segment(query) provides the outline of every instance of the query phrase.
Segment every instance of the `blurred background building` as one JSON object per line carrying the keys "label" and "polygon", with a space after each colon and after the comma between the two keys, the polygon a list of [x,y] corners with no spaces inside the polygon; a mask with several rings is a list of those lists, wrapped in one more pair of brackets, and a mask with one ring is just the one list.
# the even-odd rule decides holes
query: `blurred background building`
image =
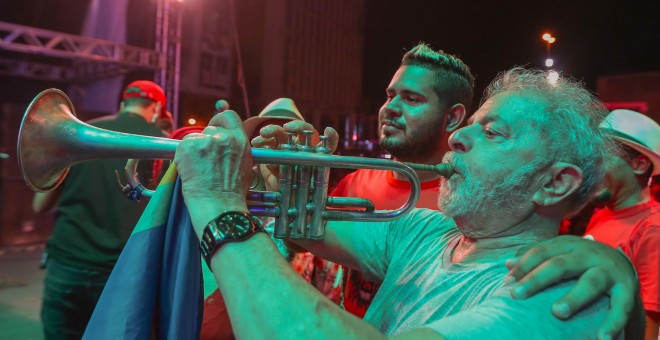
{"label": "blurred background building", "polygon": [[362,97],[363,32],[365,4],[363,0],[243,0],[239,1],[225,0],[65,0],[57,2],[39,0],[21,5],[14,2],[1,6],[0,23],[0,151],[10,157],[0,161],[0,236],[0,247],[45,241],[51,233],[49,216],[34,216],[30,206],[32,193],[25,185],[17,167],[16,144],[18,129],[24,111],[32,98],[43,89],[54,87],[62,89],[71,97],[79,118],[86,120],[117,111],[121,90],[128,82],[138,79],[153,79],[164,87],[168,96],[168,109],[175,114],[177,127],[188,125],[191,119],[204,126],[212,116],[215,100],[224,99],[245,118],[257,114],[269,102],[279,97],[289,97],[294,99],[307,120],[318,126],[334,126],[349,140],[358,119]]}
{"label": "blurred background building", "polygon": [[628,109],[643,113],[653,118],[656,122],[660,122],[660,72],[644,72],[642,73],[636,73],[598,77],[597,82],[597,92],[601,100],[605,102],[610,110],[619,109]]}
{"label": "blurred background building", "polygon": [[[116,111],[122,86],[135,79],[152,79],[164,86],[168,96],[168,109],[175,114],[177,126],[208,123],[216,100],[226,98],[234,109],[245,117],[257,114],[269,102],[279,97],[294,98],[305,118],[319,128],[331,126],[339,130],[342,140],[339,153],[354,155],[385,156],[377,147],[377,112],[384,99],[384,91],[405,50],[422,41],[461,57],[476,74],[475,108],[484,88],[497,72],[515,65],[542,68],[550,50],[538,39],[544,31],[558,38],[552,46],[553,70],[579,78],[613,108],[625,107],[635,109],[660,121],[660,46],[657,39],[659,7],[651,2],[583,1],[557,0],[540,12],[534,2],[506,5],[485,0],[458,2],[414,0],[403,2],[389,0],[0,0],[0,152],[10,157],[0,159],[0,246],[41,242],[51,234],[46,221],[30,212],[31,194],[18,171],[15,149],[18,129],[25,108],[35,95],[48,87],[62,88],[72,99],[79,117],[85,120]],[[583,13],[590,13],[591,23],[585,26]]]}

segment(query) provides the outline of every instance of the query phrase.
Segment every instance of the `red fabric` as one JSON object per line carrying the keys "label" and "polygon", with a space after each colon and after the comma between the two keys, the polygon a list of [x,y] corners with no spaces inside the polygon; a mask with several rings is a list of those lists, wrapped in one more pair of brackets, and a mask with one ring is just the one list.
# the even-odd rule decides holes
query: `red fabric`
{"label": "red fabric", "polygon": [[182,139],[187,135],[191,133],[202,133],[205,127],[203,126],[190,126],[186,127],[183,127],[173,131],[169,136],[168,138],[175,139]]}
{"label": "red fabric", "polygon": [[595,240],[602,242],[616,248],[620,247],[631,260],[638,274],[639,278],[642,302],[646,311],[660,312],[660,286],[659,282],[660,262],[660,203],[652,200],[646,203],[615,211],[605,208],[598,211],[594,214],[587,228],[587,234],[593,236]]}
{"label": "red fabric", "polygon": [[[330,196],[351,197],[356,197],[367,198],[373,201],[377,209],[382,210],[387,210],[396,209],[402,206],[408,199],[410,191],[410,186],[409,182],[395,178],[392,171],[377,170],[371,169],[360,169],[350,174],[340,181],[337,187],[331,192]],[[424,208],[438,210],[437,203],[440,179],[436,179],[420,183],[421,189],[419,200],[415,206],[418,208]]]}
{"label": "red fabric", "polygon": [[200,340],[209,340],[234,339],[233,331],[231,326],[229,317],[224,300],[219,290],[215,290],[211,295],[204,300],[204,305],[203,318],[200,336]]}
{"label": "red fabric", "polygon": [[[396,179],[392,171],[361,169],[350,174],[340,181],[339,185],[331,192],[330,196],[367,198],[373,201],[377,210],[388,210],[400,208],[408,199],[410,194],[410,185],[408,181]],[[362,319],[382,283],[370,281],[365,279],[362,273],[351,269],[347,269],[344,290],[344,309]],[[437,202],[440,179],[436,179],[420,183],[421,191],[416,207],[438,210]]]}
{"label": "red fabric", "polygon": [[341,290],[341,281],[342,271],[339,265],[314,257],[314,255],[308,252],[296,253],[290,261],[292,268],[306,281],[315,287],[325,296],[337,304],[340,304]]}
{"label": "red fabric", "polygon": [[366,280],[361,272],[351,269],[347,269],[346,274],[347,276],[344,287],[344,309],[354,315],[363,318],[367,310],[381,285],[382,282]]}

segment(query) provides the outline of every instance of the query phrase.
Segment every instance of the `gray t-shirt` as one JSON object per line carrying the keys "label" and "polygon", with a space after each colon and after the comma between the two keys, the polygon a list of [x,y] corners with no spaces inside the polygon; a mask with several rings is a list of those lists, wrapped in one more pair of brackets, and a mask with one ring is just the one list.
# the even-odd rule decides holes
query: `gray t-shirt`
{"label": "gray t-shirt", "polygon": [[447,338],[508,338],[524,336],[534,338],[595,338],[597,328],[604,319],[609,300],[604,297],[576,316],[566,321],[557,320],[551,313],[551,305],[575,283],[568,282],[545,290],[526,300],[515,300],[510,297],[509,288],[504,285],[504,278],[508,272],[504,264],[507,258],[499,258],[490,263],[467,264],[455,264],[451,262],[451,252],[460,239],[460,234],[453,221],[434,210],[416,209],[404,217],[388,223],[362,223],[353,235],[352,244],[361,251],[359,269],[368,277],[380,279],[383,283],[363,319],[388,335],[396,334],[425,326],[434,329]]}

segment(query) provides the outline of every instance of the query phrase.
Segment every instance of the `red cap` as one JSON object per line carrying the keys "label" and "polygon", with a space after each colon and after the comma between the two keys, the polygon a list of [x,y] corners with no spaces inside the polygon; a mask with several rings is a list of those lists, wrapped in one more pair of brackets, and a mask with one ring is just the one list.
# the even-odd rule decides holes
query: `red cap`
{"label": "red cap", "polygon": [[133,98],[137,98],[137,97],[150,99],[156,102],[161,102],[161,111],[159,115],[161,117],[166,117],[167,113],[166,108],[166,97],[164,92],[162,88],[157,84],[151,81],[142,80],[138,80],[131,83],[127,85],[123,92],[122,99]]}

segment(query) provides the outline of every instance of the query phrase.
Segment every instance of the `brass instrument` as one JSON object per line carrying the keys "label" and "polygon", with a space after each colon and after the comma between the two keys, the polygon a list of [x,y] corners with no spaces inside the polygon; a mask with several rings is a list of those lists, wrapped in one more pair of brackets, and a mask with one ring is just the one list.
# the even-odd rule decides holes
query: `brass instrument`
{"label": "brass instrument", "polygon": [[[290,135],[287,143],[281,145],[282,150],[252,148],[251,152],[255,163],[266,164],[280,164],[279,192],[250,192],[247,197],[250,212],[257,216],[276,217],[274,236],[280,238],[305,239],[322,239],[325,232],[325,223],[329,220],[384,221],[395,219],[410,211],[416,204],[420,191],[419,180],[415,171],[434,171],[447,178],[454,172],[449,164],[430,165],[406,164],[390,160],[359,157],[331,155],[325,141],[320,147],[311,146],[309,136],[303,136],[301,146],[294,142],[295,136]],[[44,192],[52,190],[62,183],[71,165],[91,160],[114,158],[155,159],[172,159],[180,140],[134,135],[106,130],[91,126],[76,118],[73,107],[68,97],[60,90],[48,89],[36,96],[28,107],[20,127],[18,145],[19,166],[27,184],[33,191]],[[405,176],[411,184],[410,198],[401,208],[392,211],[375,212],[371,201],[359,198],[326,197],[330,167],[336,168],[393,170]]]}

